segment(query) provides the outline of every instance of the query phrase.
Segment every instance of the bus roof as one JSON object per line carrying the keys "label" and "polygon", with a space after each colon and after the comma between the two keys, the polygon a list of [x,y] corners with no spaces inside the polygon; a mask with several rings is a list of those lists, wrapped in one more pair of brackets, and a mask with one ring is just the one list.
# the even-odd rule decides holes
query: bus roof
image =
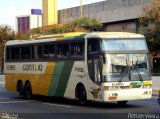
{"label": "bus roof", "polygon": [[124,32],[92,32],[94,33],[90,33],[85,36],[85,38],[114,38],[112,39],[117,38],[144,38],[144,35],[134,33]]}
{"label": "bus roof", "polygon": [[58,38],[65,38],[63,39],[70,37],[79,36],[83,34],[87,34],[84,32],[69,32],[71,33],[58,34],[46,35],[35,38],[35,40],[44,39]]}
{"label": "bus roof", "polygon": [[59,34],[47,35],[41,36],[35,39],[25,40],[12,40],[7,42],[6,44],[7,46],[10,45],[14,45],[29,44],[40,43],[51,42],[55,41],[68,40],[76,40],[81,39],[83,38],[84,40],[84,36],[87,34],[84,32],[73,32],[69,33]]}
{"label": "bus roof", "polygon": [[56,41],[56,38],[53,38],[51,39],[37,40],[12,40],[7,42],[6,44],[7,46],[10,45],[16,45],[29,44],[40,43],[49,42]]}
{"label": "bus roof", "polygon": [[88,33],[88,34],[84,32],[73,32],[71,33],[57,34],[49,35],[41,36],[33,40],[12,40],[7,42],[6,45],[13,45],[28,44],[39,43],[50,42],[64,40],[77,40],[87,38],[107,38],[105,39],[112,38],[114,39],[119,38],[144,38],[144,36],[140,34],[133,33],[123,32],[98,32]]}

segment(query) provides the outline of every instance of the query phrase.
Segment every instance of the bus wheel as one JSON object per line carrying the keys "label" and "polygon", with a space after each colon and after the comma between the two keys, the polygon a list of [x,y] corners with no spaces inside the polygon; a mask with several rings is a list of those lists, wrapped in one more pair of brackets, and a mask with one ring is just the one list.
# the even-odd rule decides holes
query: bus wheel
{"label": "bus wheel", "polygon": [[17,85],[17,90],[19,94],[20,99],[21,98],[24,98],[24,90],[23,83],[22,82],[18,82]]}
{"label": "bus wheel", "polygon": [[32,91],[30,83],[27,83],[25,86],[25,98],[29,100],[30,99],[32,98]]}
{"label": "bus wheel", "polygon": [[128,101],[118,101],[117,103],[121,106],[122,106],[126,105]]}
{"label": "bus wheel", "polygon": [[77,95],[78,101],[80,105],[84,105],[85,104],[87,99],[86,96],[86,92],[84,87],[82,86],[79,88],[78,88],[77,92],[78,90]]}

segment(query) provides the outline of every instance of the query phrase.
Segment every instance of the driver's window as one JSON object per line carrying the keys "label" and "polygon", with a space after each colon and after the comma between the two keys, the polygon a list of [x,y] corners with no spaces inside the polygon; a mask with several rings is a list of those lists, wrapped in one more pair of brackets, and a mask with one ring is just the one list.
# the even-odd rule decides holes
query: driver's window
{"label": "driver's window", "polygon": [[99,60],[97,59],[95,59],[94,62],[94,78],[95,76],[94,80],[95,78],[94,82],[98,84],[100,84],[101,80],[101,74],[102,70],[101,72],[101,66],[99,65],[101,65]]}
{"label": "driver's window", "polygon": [[100,51],[100,44],[101,40],[99,39],[88,39],[88,50],[89,54],[91,52],[96,52]]}
{"label": "driver's window", "polygon": [[101,83],[102,75],[102,66],[100,65],[102,65],[101,61],[98,57],[97,55],[97,57],[91,56],[88,58],[88,69],[89,75],[91,80],[98,85],[102,84]]}

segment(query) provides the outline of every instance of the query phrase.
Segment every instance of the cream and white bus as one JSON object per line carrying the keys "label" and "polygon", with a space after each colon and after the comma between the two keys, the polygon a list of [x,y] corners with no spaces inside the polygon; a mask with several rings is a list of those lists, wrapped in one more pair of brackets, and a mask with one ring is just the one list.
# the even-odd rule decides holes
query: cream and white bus
{"label": "cream and white bus", "polygon": [[126,104],[128,100],[150,99],[152,95],[150,69],[148,53],[149,53],[146,42],[145,37],[142,35],[132,33],[118,32],[96,32],[92,33],[70,33],[58,35],[41,37],[35,40],[24,40],[26,41],[18,40],[10,41],[6,43],[4,55],[4,63],[6,82],[6,90],[13,92],[19,92],[20,97],[30,99],[33,94],[40,95],[48,96],[63,97],[72,99],[76,99],[81,103],[79,104],[84,104],[87,100],[105,102],[111,101],[115,101],[121,104]]}

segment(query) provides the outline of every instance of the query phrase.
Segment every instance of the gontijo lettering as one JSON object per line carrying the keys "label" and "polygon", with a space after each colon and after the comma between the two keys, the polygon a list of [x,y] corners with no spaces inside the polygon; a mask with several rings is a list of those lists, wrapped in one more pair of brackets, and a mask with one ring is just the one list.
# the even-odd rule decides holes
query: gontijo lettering
{"label": "gontijo lettering", "polygon": [[23,68],[23,71],[43,71],[43,65],[41,64],[24,64],[22,68]]}

